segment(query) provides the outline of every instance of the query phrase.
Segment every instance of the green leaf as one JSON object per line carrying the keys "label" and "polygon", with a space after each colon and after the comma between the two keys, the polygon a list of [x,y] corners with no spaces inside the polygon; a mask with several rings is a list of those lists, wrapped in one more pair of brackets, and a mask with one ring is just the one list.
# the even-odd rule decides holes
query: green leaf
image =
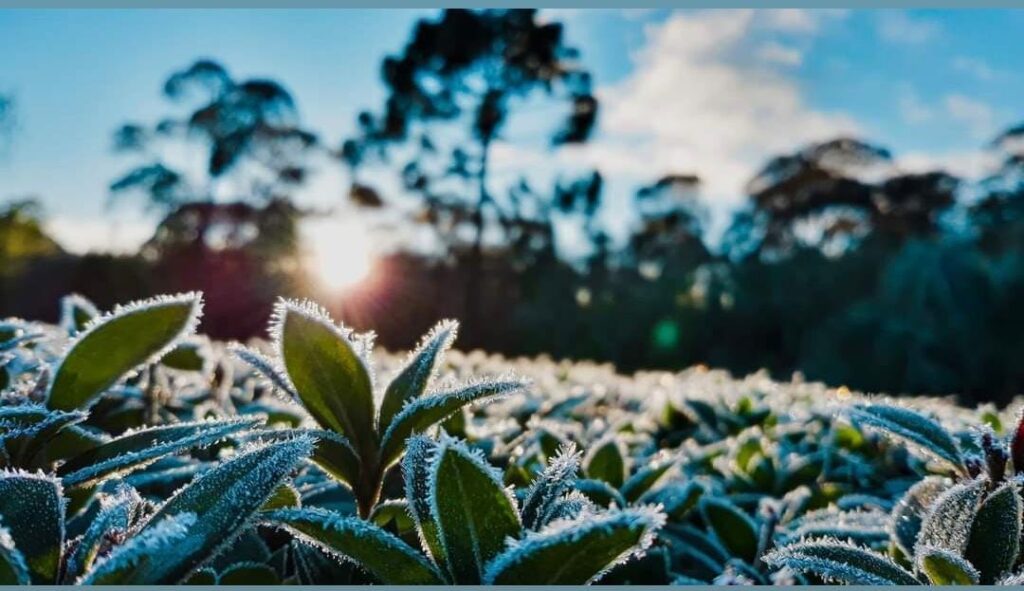
{"label": "green leaf", "polygon": [[66,429],[85,420],[88,414],[81,411],[61,411],[51,410],[39,404],[11,404],[0,407],[0,446],[14,465],[21,467],[29,467],[31,461],[39,456],[48,443]]}
{"label": "green leaf", "polygon": [[[603,480],[585,479],[578,479],[572,487],[581,493],[592,502],[598,506],[603,508],[618,507],[624,507],[628,505],[626,500],[619,491]],[[546,525],[548,512],[546,510],[541,516],[540,522],[531,522],[530,529],[539,529],[540,526]]]}
{"label": "green leaf", "polygon": [[458,323],[452,320],[447,320],[439,323],[429,332],[418,347],[411,355],[403,368],[388,386],[381,403],[379,417],[379,432],[386,432],[393,419],[407,403],[420,397],[426,390],[436,371],[437,366],[442,356],[456,338]]}
{"label": "green leaf", "polygon": [[348,440],[342,436],[332,431],[322,430],[313,430],[307,432],[317,439],[311,459],[330,476],[350,487],[354,487],[358,481],[361,469],[361,461],[356,451]]}
{"label": "green leaf", "polygon": [[97,561],[89,571],[76,582],[81,585],[126,585],[137,584],[141,581],[161,580],[153,571],[160,571],[175,557],[189,551],[188,544],[189,529],[196,524],[196,516],[192,513],[181,513],[171,516],[165,516],[149,524],[126,542],[116,547],[105,557]]}
{"label": "green leaf", "polygon": [[280,585],[280,580],[276,572],[270,567],[263,564],[248,562],[243,562],[232,565],[223,571],[218,578],[217,585]]}
{"label": "green leaf", "polygon": [[521,512],[523,525],[530,529],[537,530],[547,523],[552,508],[574,485],[578,484],[577,475],[581,459],[580,453],[576,451],[575,444],[570,443],[562,447],[528,489],[524,498]]}
{"label": "green leaf", "polygon": [[959,484],[947,490],[936,499],[922,522],[917,544],[921,546],[943,548],[962,555],[966,548],[974,518],[982,499],[987,482],[983,478]]}
{"label": "green leaf", "polygon": [[767,564],[779,567],[786,567],[799,572],[812,573],[826,580],[855,585],[919,585],[920,583],[913,575],[884,556],[851,544],[831,539],[820,539],[796,543],[782,548],[768,554],[764,559]]}
{"label": "green leaf", "polygon": [[180,582],[229,544],[248,524],[251,516],[255,514],[298,463],[312,453],[312,441],[303,437],[258,447],[240,454],[202,475],[171,498],[150,518],[142,533],[183,515],[194,515],[194,523],[187,527],[187,534],[169,549],[159,544],[152,544],[154,554],[148,552],[149,545],[137,548],[139,556],[133,557],[132,564],[146,563],[146,567],[127,571],[117,568],[115,573],[93,578],[95,585],[108,581],[123,584],[172,584]]}
{"label": "green leaf", "polygon": [[927,514],[930,507],[941,494],[951,486],[947,479],[935,477],[929,477],[917,483],[909,489],[893,509],[892,514],[892,540],[904,555],[910,557],[914,556],[914,551],[924,518]]}
{"label": "green leaf", "polygon": [[356,517],[346,517],[336,513],[317,508],[313,509],[284,509],[265,514],[263,519],[282,526],[299,539],[354,562],[382,583],[392,585],[439,584],[443,582],[431,564],[420,554],[397,537],[378,527]]}
{"label": "green leaf", "polygon": [[432,456],[436,449],[434,441],[422,436],[414,436],[408,440],[407,451],[402,463],[402,469],[409,512],[415,522],[422,548],[433,558],[434,562],[443,568],[447,568],[447,556],[440,538],[437,524],[433,517],[429,481]]}
{"label": "green leaf", "polygon": [[0,527],[0,585],[30,585],[30,573],[24,557],[17,549],[7,529]]}
{"label": "green leaf", "polygon": [[696,481],[689,481],[684,484],[680,483],[671,483],[645,496],[640,500],[650,503],[656,503],[662,505],[664,511],[671,521],[682,521],[697,505],[705,489]]}
{"label": "green leaf", "polygon": [[727,500],[713,497],[705,496],[700,501],[701,512],[705,520],[723,546],[729,551],[732,556],[740,558],[748,563],[752,563],[757,556],[758,542],[757,526],[748,515]]}
{"label": "green leaf", "polygon": [[205,339],[197,337],[183,341],[161,358],[160,364],[168,368],[180,371],[201,372],[207,368],[211,353],[209,349],[209,345]]}
{"label": "green leaf", "polygon": [[64,577],[64,581],[73,581],[85,573],[92,565],[100,549],[101,544],[114,534],[125,534],[141,512],[142,499],[135,490],[127,486],[121,486],[114,494],[99,496],[100,507],[99,511],[75,546],[73,552],[67,559]]}
{"label": "green leaf", "polygon": [[489,564],[484,579],[485,585],[583,585],[595,581],[613,567],[644,551],[651,543],[655,533],[664,524],[664,514],[645,508],[631,509],[602,512],[577,521],[529,534],[522,540],[515,542]]}
{"label": "green leaf", "polygon": [[209,446],[228,436],[257,426],[262,422],[262,418],[245,417],[234,419],[215,421],[201,421],[146,428],[136,431],[130,431],[121,436],[72,458],[57,468],[65,487],[88,486],[114,475],[122,476],[147,465],[160,458],[193,448]]}
{"label": "green leaf", "polygon": [[881,430],[895,437],[909,442],[922,449],[931,455],[947,462],[963,474],[966,474],[963,458],[959,448],[950,433],[936,421],[910,409],[890,405],[873,404],[851,407],[850,416],[856,424]]}
{"label": "green leaf", "polygon": [[262,511],[269,511],[286,508],[300,508],[302,504],[301,501],[301,496],[299,492],[295,487],[288,483],[282,483],[270,496],[260,509]]}
{"label": "green leaf", "polygon": [[919,550],[917,558],[917,567],[920,571],[925,573],[929,580],[935,585],[977,585],[979,581],[979,574],[972,564],[958,555],[941,548],[924,547]]}
{"label": "green leaf", "polygon": [[480,454],[471,452],[463,443],[443,436],[433,456],[429,477],[431,508],[447,558],[447,566],[453,581],[458,584],[480,584],[486,563],[504,548],[506,538],[517,536],[522,528],[514,499],[503,486],[500,473],[487,464]]}
{"label": "green leaf", "polygon": [[17,471],[0,471],[0,526],[7,530],[14,545],[23,557],[33,584],[55,584],[65,535],[64,510],[64,499],[59,481],[48,476]]}
{"label": "green leaf", "polygon": [[403,499],[393,499],[377,503],[368,519],[380,527],[385,527],[390,523],[394,523],[394,527],[398,534],[402,535],[406,532],[413,530],[415,524],[410,514],[408,502]]}
{"label": "green leaf", "polygon": [[404,449],[405,441],[414,434],[422,432],[445,419],[466,405],[486,399],[509,394],[524,388],[524,383],[517,381],[495,381],[475,384],[451,391],[432,394],[420,398],[404,407],[402,411],[396,416],[381,440],[381,465],[386,468],[399,459]]}
{"label": "green leaf", "polygon": [[48,407],[59,410],[70,410],[87,406],[101,394],[127,374],[140,366],[156,361],[182,338],[195,329],[202,307],[200,294],[195,293],[173,296],[163,296],[117,308],[110,314],[94,320],[83,333],[77,336],[55,370],[48,392]]}
{"label": "green leaf", "polygon": [[676,463],[670,460],[662,460],[653,463],[638,470],[635,474],[628,478],[621,487],[621,492],[628,502],[636,502],[656,484]]}
{"label": "green leaf", "polygon": [[312,303],[281,300],[275,307],[272,332],[277,350],[291,383],[306,409],[321,426],[346,436],[362,454],[376,444],[373,392],[371,376],[364,358],[370,343],[357,340],[353,333],[334,324],[324,310]]}
{"label": "green leaf", "polygon": [[980,582],[985,585],[992,584],[1010,570],[1017,561],[1022,530],[1022,504],[1017,485],[1009,481],[993,491],[982,503],[974,519],[964,557],[980,571]]}
{"label": "green leaf", "polygon": [[611,435],[596,443],[592,446],[584,460],[584,472],[588,478],[603,480],[618,489],[623,485],[626,475],[626,466],[623,452],[615,436]]}

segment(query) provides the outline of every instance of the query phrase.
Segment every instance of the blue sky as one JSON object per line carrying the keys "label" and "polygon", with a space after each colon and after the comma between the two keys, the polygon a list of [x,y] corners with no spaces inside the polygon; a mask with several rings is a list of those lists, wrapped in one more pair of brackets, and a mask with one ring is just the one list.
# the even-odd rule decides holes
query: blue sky
{"label": "blue sky", "polygon": [[[610,177],[608,217],[622,218],[631,188],[669,172],[696,172],[705,179],[703,196],[721,216],[742,203],[742,184],[768,156],[840,134],[855,134],[888,146],[900,157],[896,166],[910,171],[944,165],[964,175],[980,175],[991,159],[982,146],[999,130],[1024,119],[1019,97],[1024,95],[1024,11],[766,11],[547,10],[544,17],[565,21],[570,41],[581,49],[583,61],[594,73],[602,103],[599,133],[590,146],[552,154],[532,144],[510,140],[499,146],[496,165],[510,172],[529,166],[543,173],[597,166]],[[279,80],[295,94],[304,123],[334,144],[351,132],[357,111],[378,105],[383,94],[377,73],[380,57],[401,48],[415,19],[434,13],[399,10],[11,11],[0,11],[0,91],[15,93],[17,132],[0,150],[0,198],[37,195],[45,206],[52,230],[72,249],[129,249],[148,236],[154,222],[129,203],[109,210],[106,186],[131,163],[110,151],[111,131],[125,121],[152,122],[173,110],[159,93],[166,75],[200,57],[215,57],[238,77],[265,76]],[[309,198],[327,203],[338,198],[346,181],[336,170],[323,174]]]}

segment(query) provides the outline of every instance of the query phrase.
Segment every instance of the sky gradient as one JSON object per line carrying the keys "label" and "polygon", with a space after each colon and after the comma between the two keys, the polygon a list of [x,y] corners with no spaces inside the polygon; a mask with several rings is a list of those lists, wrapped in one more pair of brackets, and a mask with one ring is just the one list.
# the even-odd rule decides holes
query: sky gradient
{"label": "sky gradient", "polygon": [[[965,176],[981,175],[992,159],[983,147],[999,131],[1024,119],[1019,97],[1024,93],[1024,11],[897,11],[773,10],[667,11],[657,10],[547,11],[544,18],[561,20],[595,78],[602,104],[598,133],[590,145],[554,154],[509,135],[496,151],[496,167],[548,171],[596,166],[608,177],[608,217],[622,218],[632,188],[667,173],[698,173],[704,180],[703,196],[720,217],[743,203],[742,185],[765,159],[812,141],[850,133],[890,147],[903,170],[921,170],[940,165]],[[50,229],[72,251],[133,249],[151,233],[154,221],[132,202],[109,208],[107,185],[132,163],[111,151],[111,133],[127,121],[152,122],[176,109],[159,94],[165,77],[202,56],[217,59],[237,77],[266,76],[282,82],[295,96],[303,122],[334,145],[352,132],[357,111],[377,107],[384,93],[378,75],[380,58],[401,49],[415,20],[434,11],[380,10],[298,10],[5,11],[0,11],[0,90],[16,96],[16,133],[0,147],[0,199],[35,195],[44,203]],[[324,204],[340,199],[347,181],[339,171],[324,172],[304,198]]]}

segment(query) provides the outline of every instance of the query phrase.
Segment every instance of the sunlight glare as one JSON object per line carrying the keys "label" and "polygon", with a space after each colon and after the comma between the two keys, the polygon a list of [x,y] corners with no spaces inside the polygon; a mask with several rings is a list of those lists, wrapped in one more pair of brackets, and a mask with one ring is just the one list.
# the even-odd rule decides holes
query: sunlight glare
{"label": "sunlight glare", "polygon": [[365,227],[357,221],[334,217],[306,221],[304,225],[303,237],[306,253],[305,257],[307,268],[322,287],[333,292],[341,291],[353,287],[366,279],[372,269],[374,255],[371,236]]}

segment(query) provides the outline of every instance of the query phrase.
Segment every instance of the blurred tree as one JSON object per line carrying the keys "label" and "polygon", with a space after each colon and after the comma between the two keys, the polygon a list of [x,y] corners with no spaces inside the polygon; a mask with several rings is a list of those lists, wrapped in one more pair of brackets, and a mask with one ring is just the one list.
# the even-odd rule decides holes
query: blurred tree
{"label": "blurred tree", "polygon": [[699,176],[688,174],[666,175],[652,184],[641,188],[635,193],[634,204],[640,220],[639,226],[630,237],[629,248],[631,257],[638,266],[650,268],[649,274],[659,273],[666,264],[676,263],[691,268],[710,260],[711,255],[704,243],[704,232],[708,219],[707,208],[700,202],[698,192],[700,183]]}
{"label": "blurred tree", "polygon": [[58,243],[45,233],[42,224],[42,211],[38,201],[30,199],[12,201],[0,206],[0,275],[11,276],[19,272],[22,266],[34,258],[57,255],[63,252]]}
{"label": "blurred tree", "polygon": [[[295,103],[289,92],[277,82],[265,79],[234,80],[223,66],[210,60],[199,60],[189,67],[170,76],[164,85],[164,95],[173,101],[190,105],[190,114],[181,118],[166,118],[150,127],[134,123],[124,125],[114,133],[115,151],[139,155],[143,162],[112,183],[111,188],[115,194],[132,191],[141,191],[154,206],[168,211],[183,203],[236,201],[263,202],[287,196],[304,181],[308,173],[310,152],[318,146],[317,136],[299,126]],[[184,145],[204,150],[201,168],[172,164],[171,151]]]}
{"label": "blurred tree", "polygon": [[[404,189],[419,196],[423,206],[414,218],[431,226],[446,254],[460,258],[466,272],[466,315],[472,317],[480,285],[485,243],[491,240],[535,245],[549,243],[551,228],[546,222],[547,206],[536,208],[532,216],[525,213],[526,200],[536,207],[539,201],[523,182],[498,190],[491,177],[491,151],[516,105],[523,105],[539,91],[568,105],[569,111],[561,127],[550,138],[552,145],[586,142],[597,118],[597,100],[591,93],[591,76],[576,63],[578,52],[565,44],[562,24],[540,21],[536,10],[447,10],[436,20],[420,20],[402,53],[385,58],[381,71],[388,91],[381,114],[365,112],[359,116],[360,134],[344,143],[340,157],[352,168],[354,180],[360,166],[374,158],[387,159],[399,144],[405,148],[400,176]],[[366,195],[368,190],[357,181],[353,195]]]}
{"label": "blurred tree", "polygon": [[737,215],[725,241],[733,254],[756,254],[773,258],[790,255],[796,247],[822,248],[834,255],[847,250],[872,235],[899,242],[909,237],[932,235],[938,228],[940,214],[953,205],[959,182],[957,178],[939,171],[920,174],[891,174],[892,155],[884,148],[850,138],[842,138],[812,145],[794,153],[774,158],[748,183],[747,189],[751,199],[751,209]]}
{"label": "blurred tree", "polygon": [[[153,238],[144,247],[143,254],[158,264],[167,289],[201,289],[207,293],[207,326],[217,336],[243,336],[251,333],[251,324],[264,315],[276,294],[291,294],[298,256],[297,224],[302,212],[290,203],[293,193],[306,179],[320,145],[316,136],[300,126],[294,98],[279,82],[265,79],[234,80],[223,66],[210,60],[200,60],[169,77],[163,89],[167,98],[189,106],[187,116],[166,118],[151,126],[125,124],[114,135],[115,151],[136,155],[141,162],[111,184],[112,194],[139,193],[165,216]],[[198,167],[179,157],[181,153],[203,155]],[[222,293],[224,284],[231,286],[232,293]]]}

